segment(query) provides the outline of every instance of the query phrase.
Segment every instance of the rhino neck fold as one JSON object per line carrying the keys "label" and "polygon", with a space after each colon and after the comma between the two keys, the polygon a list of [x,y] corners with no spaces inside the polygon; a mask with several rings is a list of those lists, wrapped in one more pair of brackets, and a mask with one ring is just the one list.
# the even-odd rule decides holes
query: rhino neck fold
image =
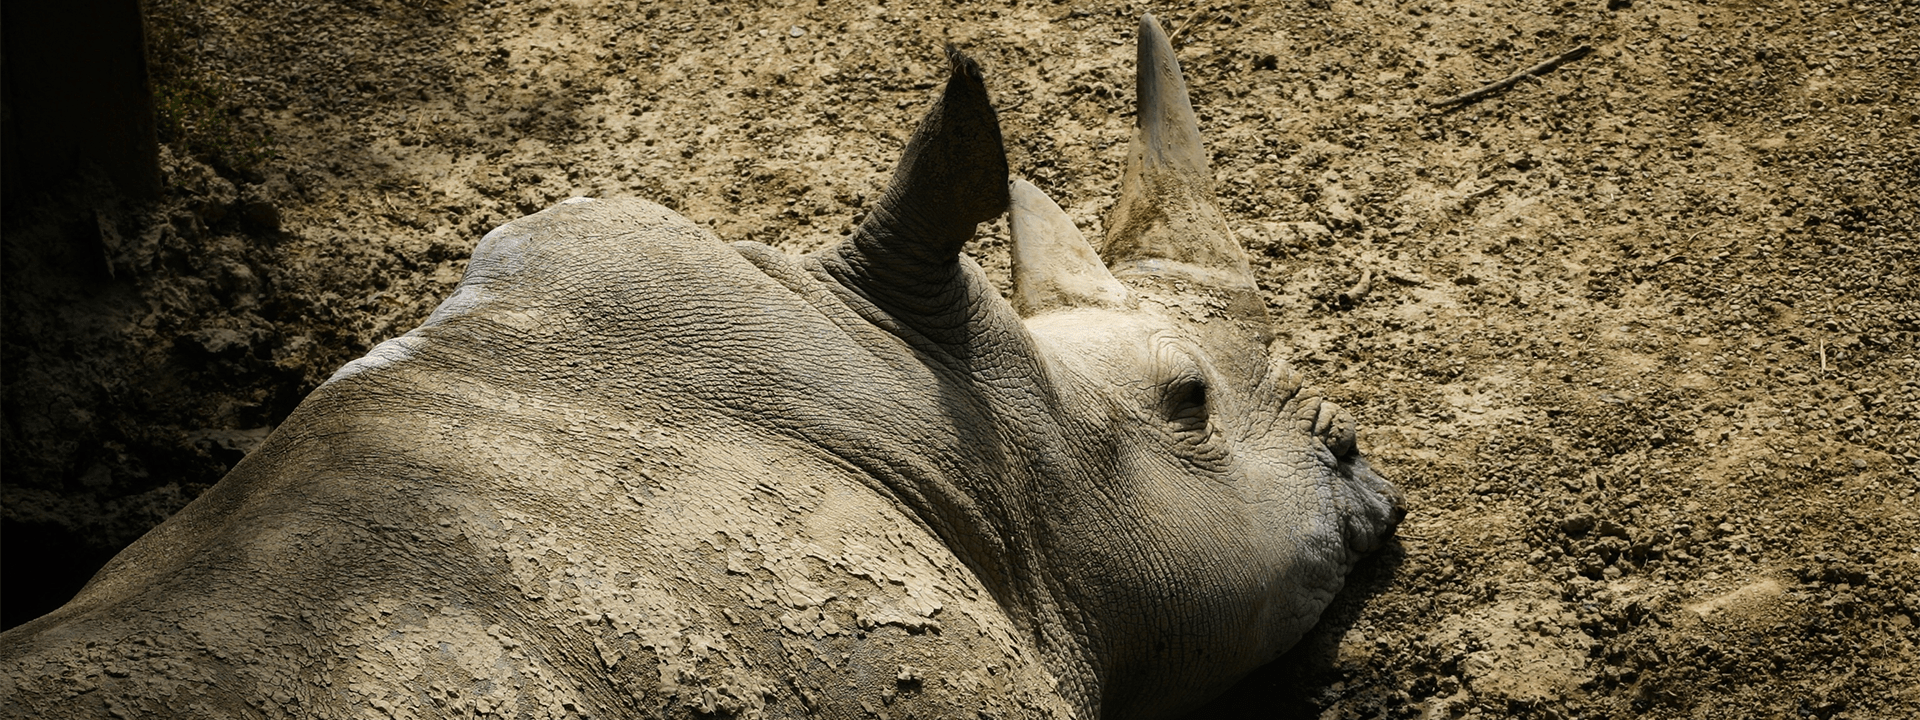
{"label": "rhino neck fold", "polygon": [[[846,251],[846,245],[807,257],[801,264],[833,296],[827,314],[852,313],[838,322],[859,334],[879,330],[892,336],[908,356],[897,361],[931,374],[931,386],[904,388],[899,398],[915,417],[916,442],[896,445],[905,456],[843,455],[842,460],[861,469],[877,491],[891,498],[937,536],[974,572],[1049,663],[1076,703],[1089,709],[1094,696],[1089,647],[1063,628],[1085,626],[1084,618],[1065,605],[1049,571],[1046,498],[1051,480],[1080,470],[1070,466],[1067,441],[1044,416],[1057,412],[1059,403],[1032,339],[1010,305],[995,292],[974,260],[963,256],[910,277],[875,282],[887,269],[874,267],[869,256]],[[952,459],[937,466],[928,458]]]}
{"label": "rhino neck fold", "polygon": [[864,227],[836,248],[808,257],[809,269],[867,322],[900,338],[915,351],[942,364],[989,351],[979,345],[971,323],[989,299],[978,282],[968,276],[979,272],[971,260],[957,256],[946,258],[909,258],[907,262],[886,262],[873,248],[900,251],[908,249],[882,239],[884,231],[872,231]]}

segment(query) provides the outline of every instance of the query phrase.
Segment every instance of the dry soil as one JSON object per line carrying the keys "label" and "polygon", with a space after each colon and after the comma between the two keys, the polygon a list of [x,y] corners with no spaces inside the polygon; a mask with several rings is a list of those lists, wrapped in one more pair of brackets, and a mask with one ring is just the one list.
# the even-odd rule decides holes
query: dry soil
{"label": "dry soil", "polygon": [[[666,204],[730,240],[760,240],[797,253],[831,244],[856,222],[942,78],[941,44],[956,43],[984,63],[1016,171],[1051,193],[1091,236],[1113,198],[1131,124],[1133,28],[1144,10],[1172,27],[1214,161],[1219,203],[1250,252],[1293,360],[1359,417],[1363,448],[1407,492],[1412,510],[1396,544],[1365,563],[1315,633],[1197,717],[1506,717],[1895,718],[1920,716],[1920,285],[1920,2],[1383,0],[1244,3],[937,2],[825,3],[149,0],[149,21],[168,124],[167,202],[135,208],[83,187],[10,206],[6,244],[7,625],[61,602],[102,559],[212,483],[335,367],[419,322],[460,277],[468,250],[489,228],[571,196],[643,196]],[[1431,104],[1586,44],[1593,53],[1480,101],[1441,111]],[[969,250],[1004,283],[1006,229],[988,226]],[[14,600],[25,582],[57,598]]]}

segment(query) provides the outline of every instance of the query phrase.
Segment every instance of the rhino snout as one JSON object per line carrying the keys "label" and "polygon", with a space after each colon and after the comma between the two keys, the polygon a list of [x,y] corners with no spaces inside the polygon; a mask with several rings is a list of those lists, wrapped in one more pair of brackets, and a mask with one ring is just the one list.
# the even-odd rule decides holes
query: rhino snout
{"label": "rhino snout", "polygon": [[1316,398],[1310,434],[1321,442],[1335,458],[1334,477],[1340,500],[1339,513],[1346,547],[1353,553],[1352,559],[1375,550],[1389,538],[1406,513],[1404,497],[1398,488],[1375,471],[1357,449],[1355,420],[1347,410],[1334,402]]}

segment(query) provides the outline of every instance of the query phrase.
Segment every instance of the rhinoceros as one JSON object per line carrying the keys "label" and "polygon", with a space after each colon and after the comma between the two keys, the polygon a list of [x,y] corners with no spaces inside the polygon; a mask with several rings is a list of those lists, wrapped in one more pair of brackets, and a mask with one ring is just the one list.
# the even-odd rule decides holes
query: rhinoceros
{"label": "rhinoceros", "polygon": [[[1160,717],[1194,706],[1295,642],[1317,619],[1359,557],[1387,540],[1402,513],[1396,492],[1356,450],[1353,420],[1271,353],[1269,318],[1246,259],[1208,195],[1211,171],[1168,37],[1149,15],[1140,25],[1137,123],[1121,189],[1098,251],[1035,185],[1010,179],[997,120],[977,63],[950,49],[951,77],[907,145],[884,196],[840,245],[799,258],[756,243],[722,243],[702,227],[650,201],[577,198],[495,229],[477,245],[462,283],[422,325],[340,369],[219,484],[117,556],[64,608],[0,635],[0,701],[10,717]],[[979,224],[1009,212],[1014,296],[1004,300],[962,248]]]}

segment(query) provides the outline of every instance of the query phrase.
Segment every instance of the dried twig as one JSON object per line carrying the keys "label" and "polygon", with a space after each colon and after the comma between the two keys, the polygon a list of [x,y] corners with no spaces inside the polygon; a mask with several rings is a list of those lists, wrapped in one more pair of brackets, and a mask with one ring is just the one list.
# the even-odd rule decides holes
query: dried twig
{"label": "dried twig", "polygon": [[1413,273],[1403,274],[1397,273],[1390,271],[1382,271],[1381,277],[1386,280],[1400,284],[1411,286],[1423,286],[1427,285],[1427,280],[1423,277]]}
{"label": "dried twig", "polygon": [[1337,299],[1343,307],[1350,307],[1366,296],[1371,290],[1374,274],[1371,269],[1366,269],[1361,278],[1355,285],[1338,295]]}
{"label": "dried twig", "polygon": [[1177,46],[1178,42],[1182,35],[1195,26],[1203,24],[1213,19],[1216,14],[1214,11],[1210,10],[1195,18],[1191,18],[1168,35],[1170,45]]}
{"label": "dried twig", "polygon": [[1506,185],[1503,183],[1497,182],[1487,187],[1473,192],[1462,198],[1462,202],[1474,201],[1499,190]]}
{"label": "dried twig", "polygon": [[1566,63],[1580,58],[1592,52],[1594,48],[1588,45],[1582,45],[1570,51],[1527,68],[1500,80],[1468,92],[1431,103],[1430,107],[1437,109],[1471,102],[1506,89],[1526,78],[1546,73]]}

